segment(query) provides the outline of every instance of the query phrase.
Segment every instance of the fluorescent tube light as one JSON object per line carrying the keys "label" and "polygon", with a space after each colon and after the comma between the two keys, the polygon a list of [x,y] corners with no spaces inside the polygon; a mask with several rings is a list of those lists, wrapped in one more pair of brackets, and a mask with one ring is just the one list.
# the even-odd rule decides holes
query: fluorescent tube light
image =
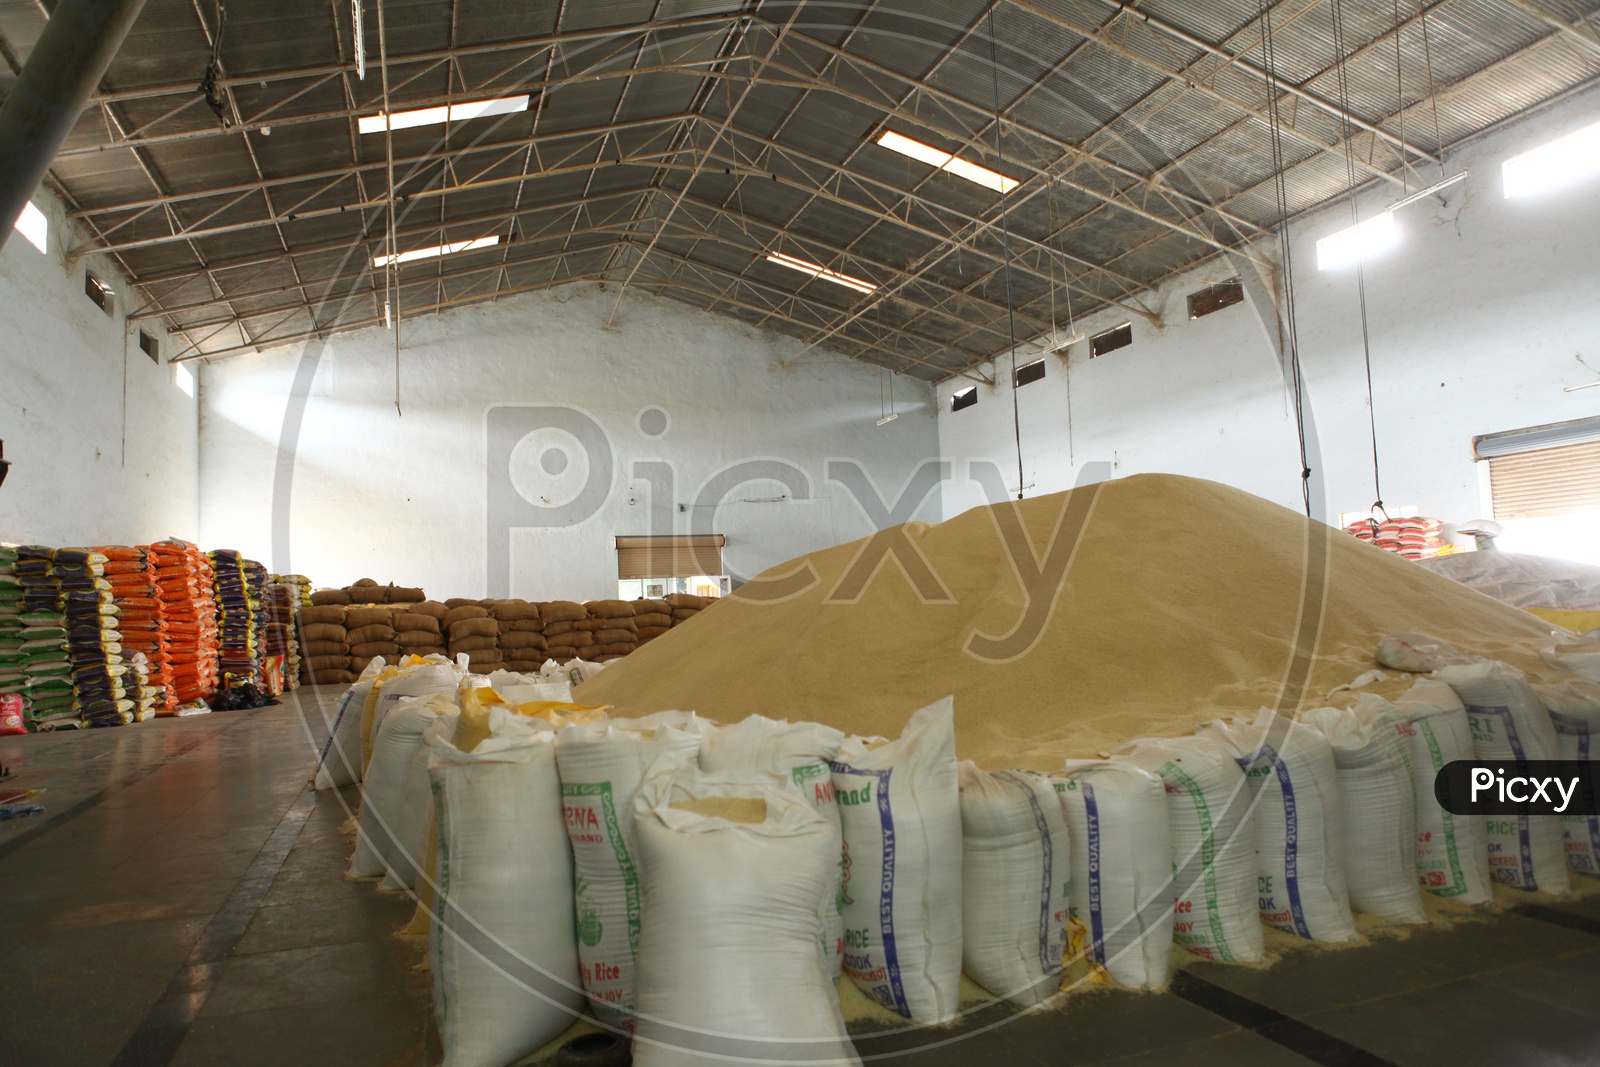
{"label": "fluorescent tube light", "polygon": [[1595,123],[1503,162],[1502,168],[1505,197],[1510,198],[1536,195],[1573,185],[1600,172],[1600,123]]}
{"label": "fluorescent tube light", "polygon": [[1075,333],[1069,336],[1063,336],[1057,331],[1053,331],[1048,338],[1039,338],[1034,343],[1040,346],[1045,354],[1052,354],[1062,351],[1083,340],[1085,336],[1080,333]]}
{"label": "fluorescent tube light", "polygon": [[492,235],[487,237],[410,250],[394,256],[380,255],[373,258],[372,265],[378,267],[409,262],[422,259],[436,257],[498,245],[502,240],[501,235]]}
{"label": "fluorescent tube light", "polygon": [[386,129],[397,130],[447,122],[459,122],[479,117],[508,114],[528,110],[530,97],[526,94],[511,97],[490,99],[398,112],[388,116],[382,113],[358,118],[358,130],[362,134],[380,132]]}
{"label": "fluorescent tube light", "polygon": [[1316,244],[1318,270],[1338,269],[1385,251],[1399,244],[1400,234],[1391,212],[1387,211],[1361,222],[1356,226],[1345,229],[1318,240]]}
{"label": "fluorescent tube light", "polygon": [[877,420],[876,425],[880,427],[885,425],[897,419],[898,417],[898,413],[891,413]]}
{"label": "fluorescent tube light", "polygon": [[873,293],[878,287],[873,283],[828,269],[820,265],[781,253],[768,253],[765,258],[770,262],[807,274],[813,277],[832,282],[862,293]]}
{"label": "fluorescent tube light", "polygon": [[1020,182],[946,152],[891,131],[884,131],[876,143],[881,146],[1001,193],[1006,193],[1017,186]]}
{"label": "fluorescent tube light", "polygon": [[14,230],[19,233],[32,244],[41,253],[48,253],[48,217],[30,201],[25,204],[21,213],[14,223]]}

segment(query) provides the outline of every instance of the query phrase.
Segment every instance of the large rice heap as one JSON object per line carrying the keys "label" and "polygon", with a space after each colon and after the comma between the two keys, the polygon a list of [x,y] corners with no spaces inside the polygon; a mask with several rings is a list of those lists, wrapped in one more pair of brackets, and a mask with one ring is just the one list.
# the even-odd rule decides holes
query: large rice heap
{"label": "large rice heap", "polygon": [[[1188,735],[1198,722],[1273,706],[1286,713],[1326,704],[1329,691],[1375,666],[1373,651],[1381,637],[1404,630],[1433,634],[1467,652],[1509,662],[1538,679],[1555,676],[1537,655],[1551,625],[1290,510],[1219,483],[1168,475],[1140,475],[1062,493],[975,509],[937,525],[914,523],[784,563],[611,667],[579,690],[584,704],[614,704],[619,715],[683,708],[730,723],[752,714],[820,722],[857,734],[897,737],[910,712],[947,694],[954,694],[958,755],[989,768],[1057,769],[1064,757],[1092,756],[1133,737]],[[913,544],[949,597],[922,597],[891,554],[861,590],[834,588],[891,543],[917,572]],[[1024,621],[1030,598],[1019,573],[1045,572],[1032,586],[1042,611],[1037,640],[979,657],[968,648],[975,635],[1002,638]],[[1035,559],[1007,549],[1006,529],[1026,530]]]}

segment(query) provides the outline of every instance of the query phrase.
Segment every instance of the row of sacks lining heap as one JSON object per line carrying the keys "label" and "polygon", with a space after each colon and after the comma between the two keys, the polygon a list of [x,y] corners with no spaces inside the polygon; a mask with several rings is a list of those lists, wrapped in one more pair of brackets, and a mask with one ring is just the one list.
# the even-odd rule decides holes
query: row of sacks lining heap
{"label": "row of sacks lining heap", "polygon": [[[854,1062],[831,985],[842,975],[878,1004],[918,1023],[937,1024],[957,1015],[962,972],[998,997],[1029,1007],[1082,980],[1158,990],[1167,984],[1175,946],[1224,963],[1262,960],[1264,925],[1321,942],[1353,941],[1356,911],[1398,922],[1424,922],[1423,891],[1477,905],[1491,902],[1490,879],[1559,894],[1568,888],[1558,817],[1544,819],[1557,837],[1530,825],[1529,862],[1504,864],[1486,819],[1448,815],[1432,800],[1432,779],[1446,762],[1521,748],[1527,759],[1587,750],[1588,727],[1600,722],[1600,686],[1579,682],[1537,691],[1505,665],[1486,661],[1435,664],[1434,677],[1360,678],[1336,702],[1292,721],[1265,710],[1252,719],[1203,723],[1193,736],[1134,740],[1103,760],[1071,761],[1056,774],[983,770],[957,761],[950,699],[916,712],[896,741],[849,737],[830,727],[752,717],[723,728],[686,710],[619,719],[574,697],[562,675],[476,674],[441,658],[374,671],[345,694],[332,741],[365,773],[354,874],[417,890],[424,901],[441,1032],[451,1067],[509,1064],[559,1034],[580,1009],[637,1038],[634,1055],[643,1066],[708,1062]],[[1594,874],[1594,855],[1571,850],[1588,829],[1575,824],[1568,839],[1571,869]]]}
{"label": "row of sacks lining heap", "polygon": [[562,664],[574,660],[603,663],[621,658],[702,610],[704,598],[687,598],[696,604],[680,608],[667,600],[534,602],[510,599],[387,602],[353,605],[330,603],[320,593],[311,595],[312,605],[299,610],[306,677],[318,684],[350,684],[374,658],[392,665],[407,656],[466,655],[470,669],[479,675],[502,669],[523,673],[539,671],[548,659]]}

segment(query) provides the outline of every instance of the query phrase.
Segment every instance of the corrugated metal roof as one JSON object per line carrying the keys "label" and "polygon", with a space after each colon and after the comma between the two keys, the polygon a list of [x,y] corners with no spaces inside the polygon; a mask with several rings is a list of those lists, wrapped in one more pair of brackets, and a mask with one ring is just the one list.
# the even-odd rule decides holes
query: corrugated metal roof
{"label": "corrugated metal roof", "polygon": [[[1007,318],[998,194],[872,144],[878,129],[894,129],[1020,180],[1005,203],[1012,240],[1011,299],[1029,325],[1117,301],[1137,312],[1141,290],[1230,244],[1279,224],[1257,0],[1140,0],[1136,17],[1111,0],[887,0],[858,4],[772,0],[754,7],[731,0],[383,0],[393,110],[529,92],[535,110],[393,133],[403,247],[498,232],[512,243],[405,267],[403,304],[434,310],[575,278],[624,277],[659,293],[929,379],[944,376],[1002,350]],[[82,225],[78,247],[112,253],[193,351],[217,354],[315,329],[349,328],[377,315],[371,258],[385,247],[386,137],[357,133],[355,117],[383,109],[374,20],[367,23],[368,78],[357,80],[348,7],[310,0],[232,7],[221,40],[223,123],[195,91],[210,55],[217,9],[188,0],[150,0],[52,170]],[[1358,127],[1359,182],[1400,168],[1400,152],[1365,126],[1432,154],[1539,103],[1600,79],[1598,52],[1499,0],[1423,0],[1396,8],[1389,0],[1342,0],[1345,62],[1336,62],[1329,5],[1321,0],[1281,0],[1271,6],[1290,214],[1342,197],[1348,188],[1341,97]],[[883,283],[868,297],[767,265],[760,253],[775,246]],[[0,0],[0,39],[24,60],[44,23],[36,4]],[[1552,17],[1600,22],[1600,0],[1544,0]],[[992,124],[997,82],[1003,113],[1001,154],[995,154]]]}

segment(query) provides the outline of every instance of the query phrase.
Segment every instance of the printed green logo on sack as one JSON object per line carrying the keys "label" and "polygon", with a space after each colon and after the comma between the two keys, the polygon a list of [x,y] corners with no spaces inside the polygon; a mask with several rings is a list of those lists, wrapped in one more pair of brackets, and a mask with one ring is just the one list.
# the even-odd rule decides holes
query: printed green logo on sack
{"label": "printed green logo on sack", "polygon": [[[1465,706],[1473,734],[1474,750],[1477,759],[1528,761],[1561,759],[1554,727],[1546,707],[1521,672],[1505,663],[1485,661],[1465,666],[1450,666],[1438,671],[1436,677],[1450,685]],[[1570,890],[1563,844],[1562,817],[1516,815],[1488,819],[1489,866],[1492,879],[1512,887],[1561,895]]]}
{"label": "printed green logo on sack", "polygon": [[845,887],[845,946],[843,972],[863,993],[890,1010],[920,1023],[937,1023],[953,1017],[958,1010],[962,952],[962,834],[953,728],[953,699],[946,698],[913,714],[898,740],[870,749],[860,738],[847,739],[831,769],[849,861],[849,881]]}
{"label": "printed green logo on sack", "polygon": [[1167,796],[1175,894],[1173,943],[1220,962],[1253,962],[1264,958],[1264,942],[1258,911],[1254,826],[1245,776],[1225,746],[1209,738],[1140,739],[1118,748],[1116,756],[1160,776]]}
{"label": "printed green logo on sack", "polygon": [[631,1029],[640,931],[641,887],[635,855],[633,801],[649,765],[664,752],[684,752],[697,757],[704,736],[712,727],[691,712],[664,712],[642,718],[568,726],[556,735],[556,758],[560,776],[565,825],[574,860],[580,970],[584,989],[600,1021]]}

